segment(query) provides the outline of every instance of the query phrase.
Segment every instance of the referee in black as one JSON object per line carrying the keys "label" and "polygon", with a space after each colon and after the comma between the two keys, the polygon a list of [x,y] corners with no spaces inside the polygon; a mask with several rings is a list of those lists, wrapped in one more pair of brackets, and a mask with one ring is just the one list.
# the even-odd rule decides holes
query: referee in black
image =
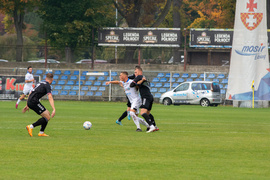
{"label": "referee in black", "polygon": [[[53,74],[49,73],[46,76],[45,81],[39,82],[34,89],[33,89],[28,98],[27,105],[23,108],[22,112],[24,113],[29,110],[29,108],[36,112],[38,115],[43,116],[34,123],[30,125],[26,126],[26,128],[30,136],[32,137],[32,132],[34,127],[41,125],[40,131],[38,135],[39,136],[50,136],[46,134],[45,135],[44,131],[46,127],[49,120],[55,116],[55,112],[54,101],[51,92],[51,88],[50,84],[52,83],[53,79]],[[40,99],[47,94],[51,106],[53,110],[51,115],[50,117],[50,112],[40,103]]]}
{"label": "referee in black", "polygon": [[147,133],[156,131],[160,130],[156,127],[156,124],[153,116],[150,112],[152,108],[152,105],[154,100],[152,95],[150,91],[150,87],[149,83],[143,75],[143,72],[141,67],[140,66],[136,66],[135,68],[134,75],[134,80],[130,75],[129,78],[132,79],[133,79],[133,81],[130,85],[130,87],[138,86],[140,94],[142,101],[141,110],[140,112],[142,116],[149,125],[150,127]]}

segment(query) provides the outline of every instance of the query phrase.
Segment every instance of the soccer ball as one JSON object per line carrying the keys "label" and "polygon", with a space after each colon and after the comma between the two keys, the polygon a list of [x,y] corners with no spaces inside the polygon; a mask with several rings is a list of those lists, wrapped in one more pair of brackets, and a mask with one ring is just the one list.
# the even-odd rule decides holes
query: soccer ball
{"label": "soccer ball", "polygon": [[85,121],[83,125],[84,129],[87,130],[88,130],[92,127],[92,123],[89,121]]}

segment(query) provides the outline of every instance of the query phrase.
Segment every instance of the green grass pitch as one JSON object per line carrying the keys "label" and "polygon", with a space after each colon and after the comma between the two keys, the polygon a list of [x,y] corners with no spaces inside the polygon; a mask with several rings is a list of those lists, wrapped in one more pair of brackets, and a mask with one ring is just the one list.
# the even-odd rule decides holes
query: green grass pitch
{"label": "green grass pitch", "polygon": [[[125,119],[122,121],[124,126],[120,126],[114,123],[126,108],[126,103],[114,102],[89,102],[67,101],[55,101],[56,115],[48,124],[45,133],[51,137],[38,137],[39,127],[35,128],[31,138],[24,127],[34,122],[40,117],[32,111],[22,115],[21,111],[26,101],[20,102],[19,109],[15,109],[15,101],[0,101],[1,116],[0,121],[0,179],[113,179],[171,179],[270,179],[270,128],[269,109],[257,109],[237,108],[220,106],[204,108],[200,106],[165,106],[158,104],[154,104],[152,112],[161,131],[147,134],[142,126],[143,132],[136,132],[136,127],[132,120]],[[92,130],[83,130],[83,121],[92,121]],[[48,101],[42,102],[51,112],[51,108]]]}

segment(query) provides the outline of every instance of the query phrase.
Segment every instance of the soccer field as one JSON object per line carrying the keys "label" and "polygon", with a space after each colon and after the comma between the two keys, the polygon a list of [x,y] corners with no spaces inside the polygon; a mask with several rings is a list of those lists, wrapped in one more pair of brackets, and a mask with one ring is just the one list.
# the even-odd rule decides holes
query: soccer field
{"label": "soccer field", "polygon": [[[0,131],[0,179],[107,179],[233,179],[270,179],[270,173],[270,132],[269,109],[254,109],[225,107],[221,106],[204,108],[200,106],[165,106],[155,103],[152,111],[160,131],[151,133],[145,133],[146,128],[142,126],[143,132],[136,132],[136,127],[132,120],[124,119],[122,127],[114,123],[126,108],[126,103],[114,102],[95,102],[55,101],[56,116],[49,122],[45,132],[51,137],[38,137],[39,127],[35,128],[33,132],[33,137],[29,137],[25,126],[34,122],[40,117],[32,111],[22,115],[21,111],[26,101],[20,103],[19,109],[15,109],[15,101],[0,101],[1,116]],[[88,120],[93,123],[91,130],[83,130],[83,122]],[[41,102],[51,111],[48,100]]]}

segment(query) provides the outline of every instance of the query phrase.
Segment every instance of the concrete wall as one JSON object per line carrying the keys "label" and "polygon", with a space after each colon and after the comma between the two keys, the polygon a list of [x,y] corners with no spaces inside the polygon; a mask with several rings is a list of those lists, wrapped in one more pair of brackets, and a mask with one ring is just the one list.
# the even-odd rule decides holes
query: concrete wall
{"label": "concrete wall", "polygon": [[[187,65],[186,67],[186,71],[184,71],[184,65],[182,64],[177,65],[153,64],[141,64],[141,68],[142,67],[144,71],[166,71],[166,72],[170,71],[181,72],[193,73],[214,72],[229,72],[229,66],[224,66],[192,65]],[[58,64],[49,64],[48,63],[47,68],[54,69],[75,69],[103,71],[108,70],[127,70],[133,71],[136,64],[95,64],[95,65],[94,69],[91,69],[91,64],[86,64],[64,63],[60,63]],[[7,62],[9,63],[0,62],[0,72],[2,75],[4,72],[5,74],[5,69],[9,70],[7,71],[6,72],[10,72],[10,69],[14,69],[14,73],[16,69],[22,68],[26,68],[31,65],[34,69],[41,68],[45,68],[44,64],[40,63],[35,63],[17,62],[19,63],[13,62]],[[25,74],[25,71],[23,71],[23,74]]]}
{"label": "concrete wall", "polygon": [[188,64],[193,65],[208,65],[221,66],[227,61],[229,65],[231,52],[230,49],[190,49],[186,52],[188,53],[187,60],[188,58]]}

